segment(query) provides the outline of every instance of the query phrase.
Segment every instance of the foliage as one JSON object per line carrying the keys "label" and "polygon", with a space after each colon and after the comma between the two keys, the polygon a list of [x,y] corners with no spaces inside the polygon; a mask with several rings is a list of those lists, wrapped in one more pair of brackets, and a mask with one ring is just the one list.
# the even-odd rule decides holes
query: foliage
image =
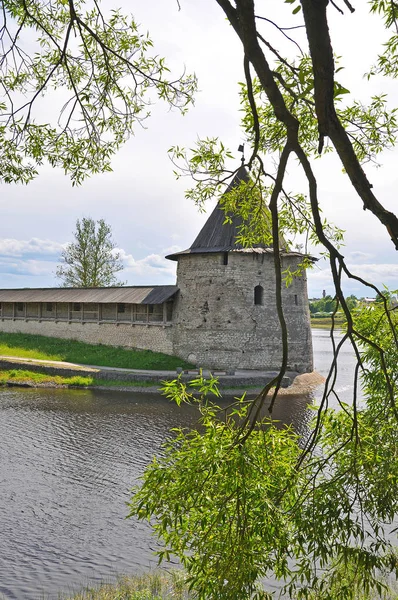
{"label": "foliage", "polygon": [[398,309],[393,300],[397,292],[384,291],[384,297],[386,305],[382,302],[375,302],[371,306],[365,307],[356,315],[356,326],[362,337],[359,341],[359,345],[361,352],[361,360],[364,366],[363,379],[365,391],[374,403],[375,410],[380,411],[382,406],[389,400],[393,414],[398,414],[395,405],[398,388],[398,340]]}
{"label": "foliage", "polygon": [[[398,560],[392,547],[385,538],[383,525],[391,523],[398,509],[398,436],[388,408],[376,416],[372,398],[364,409],[342,405],[340,411],[324,411],[318,439],[319,455],[304,452],[297,434],[269,418],[259,419],[250,431],[250,403],[243,397],[227,409],[222,409],[207,397],[219,395],[215,381],[198,378],[187,386],[178,379],[163,388],[168,397],[198,405],[201,416],[199,430],[174,429],[174,436],[165,443],[162,454],[147,467],[141,487],[136,489],[130,505],[130,514],[150,521],[163,547],[157,552],[161,561],[175,554],[188,572],[188,581],[200,599],[228,600],[272,597],[262,590],[259,580],[271,575],[281,583],[289,597],[304,599],[316,598],[329,600],[358,598],[358,592],[383,594],[386,588],[380,574],[398,570]],[[344,447],[344,452],[335,451]]]}
{"label": "foliage", "polygon": [[[312,318],[316,314],[319,316],[326,316],[336,311],[337,305],[336,299],[331,297],[330,295],[326,295],[326,296],[319,299],[311,300],[309,302],[309,307]],[[348,309],[351,311],[357,307],[359,303],[358,299],[354,295],[350,295],[345,298]]]}
{"label": "foliage", "polygon": [[192,369],[193,365],[177,357],[147,350],[129,349],[98,344],[97,345],[71,340],[35,335],[16,333],[8,333],[0,332],[0,355],[46,360],[63,361],[87,365],[107,366],[119,368],[153,370],[174,370],[179,367]]}
{"label": "foliage", "polygon": [[[188,578],[199,598],[226,598],[233,599],[250,597],[257,589],[258,597],[262,597],[257,587],[257,578],[267,573],[268,568],[272,568],[282,575],[287,571],[286,552],[290,537],[284,512],[286,505],[295,503],[295,491],[292,487],[285,505],[280,505],[280,491],[292,477],[298,448],[296,436],[289,430],[279,430],[263,422],[242,446],[238,439],[239,424],[237,420],[246,417],[247,403],[241,401],[222,421],[216,418],[220,408],[206,399],[208,392],[218,395],[214,380],[206,382],[201,378],[189,384],[193,389],[189,389],[180,381],[169,383],[165,389],[166,395],[187,402],[197,403],[201,413],[201,425],[205,433],[175,429],[175,437],[165,444],[162,457],[155,459],[146,471],[142,488],[135,495],[130,506],[132,515],[137,514],[139,518],[154,518],[153,527],[165,546],[158,554],[161,560],[170,558],[170,554],[177,555],[188,573]],[[156,498],[153,492],[155,488],[162,490],[162,494]],[[199,392],[199,398],[194,397],[193,390]],[[280,451],[276,455],[273,450],[276,446]]]}
{"label": "foliage", "polygon": [[326,313],[330,314],[334,312],[336,308],[337,304],[335,299],[333,299],[330,295],[326,295],[326,296],[318,300],[310,301],[309,306],[311,315],[318,313]]}
{"label": "foliage", "polygon": [[168,573],[162,572],[147,573],[142,575],[128,576],[120,576],[115,583],[104,583],[96,588],[88,587],[82,591],[64,600],[188,600],[191,596],[186,590],[183,572],[172,571]]}
{"label": "foliage", "polygon": [[[338,116],[346,127],[360,162],[373,161],[383,148],[394,146],[396,141],[397,123],[397,109],[388,110],[387,95],[373,96],[367,106],[354,99],[350,105],[347,100],[351,92],[335,80],[334,85],[334,100]],[[286,61],[276,60],[274,67],[274,75],[281,84],[282,94],[285,103],[300,123],[299,140],[307,155],[316,157],[319,153],[318,133],[318,125],[314,109],[314,81],[311,58],[308,54],[302,54],[299,60]],[[282,151],[286,137],[286,131],[277,116],[258,78],[254,78],[252,84],[254,100],[258,107],[258,119],[269,124],[270,130],[264,129],[260,132],[259,149],[264,152]],[[241,98],[244,114],[242,124],[247,137],[253,144],[255,133],[254,120],[247,85],[241,84]],[[341,71],[340,58],[335,57],[336,74]],[[325,148],[325,152],[333,152],[333,146],[329,145]]]}
{"label": "foliage", "polygon": [[[0,105],[0,179],[7,183],[16,182],[28,183],[37,173],[38,167],[46,160],[54,167],[60,167],[70,176],[73,183],[79,185],[89,174],[110,170],[111,157],[134,131],[135,125],[143,122],[150,115],[149,106],[155,97],[184,112],[192,100],[196,85],[196,76],[185,75],[175,78],[171,77],[164,59],[151,53],[153,44],[148,34],[142,33],[133,17],[124,14],[116,8],[104,13],[97,1],[78,0],[42,2],[38,0],[28,3],[17,0],[2,0],[1,5],[0,37],[3,52],[0,67],[2,98]],[[40,98],[44,95],[51,95],[56,125],[40,118]]]}
{"label": "foliage", "polygon": [[355,295],[352,294],[352,295],[346,297],[346,302],[347,306],[351,311],[357,307],[359,303],[359,302]]}
{"label": "foliage", "polygon": [[58,266],[56,274],[59,279],[63,280],[63,287],[105,287],[123,284],[116,279],[116,274],[124,269],[120,254],[116,249],[116,244],[112,238],[112,232],[110,226],[102,219],[96,222],[90,218],[83,218],[76,221],[75,241],[67,245],[61,254],[62,264]]}

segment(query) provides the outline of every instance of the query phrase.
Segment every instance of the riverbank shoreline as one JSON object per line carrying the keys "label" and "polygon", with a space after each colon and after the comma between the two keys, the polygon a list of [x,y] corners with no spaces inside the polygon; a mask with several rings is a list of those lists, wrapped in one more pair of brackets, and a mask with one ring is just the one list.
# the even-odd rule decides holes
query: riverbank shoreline
{"label": "riverbank shoreline", "polygon": [[[170,381],[180,376],[183,381],[187,382],[198,377],[199,370],[187,370],[180,373],[169,371],[149,371],[80,365],[71,363],[0,356],[0,370],[13,374],[3,382],[3,387],[91,389],[126,392],[134,391],[140,393],[157,394],[161,393],[160,389],[163,381]],[[201,374],[205,377],[214,376],[218,381],[219,388],[222,396],[239,396],[245,393],[252,395],[258,393],[276,376],[278,372],[242,371],[237,371],[232,374],[223,372],[212,372],[203,370]],[[298,375],[297,373],[289,372],[284,377],[279,395],[287,396],[307,394],[323,383],[324,377],[315,372]],[[36,379],[41,375],[46,376],[46,381]],[[79,378],[79,383],[74,382],[75,378]],[[32,373],[30,378],[28,372]]]}
{"label": "riverbank shoreline", "polygon": [[[314,370],[313,372],[300,375],[297,376],[289,387],[280,388],[278,395],[284,397],[306,395],[310,394],[313,390],[324,383],[325,378]],[[233,387],[222,387],[220,390],[222,397],[239,397],[246,393],[249,396],[254,396],[260,393],[266,384],[262,386],[250,387],[245,388],[241,387],[237,388]],[[156,387],[121,387],[95,386],[91,389],[103,390],[102,391],[108,390],[126,392],[136,391],[140,393],[157,394],[161,393],[161,389]],[[272,397],[274,387],[267,394]]]}

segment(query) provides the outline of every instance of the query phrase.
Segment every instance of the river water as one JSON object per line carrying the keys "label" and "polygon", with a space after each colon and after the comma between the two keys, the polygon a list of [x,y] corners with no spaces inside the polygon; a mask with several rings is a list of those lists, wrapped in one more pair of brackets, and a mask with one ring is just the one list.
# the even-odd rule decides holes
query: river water
{"label": "river water", "polygon": [[[195,426],[197,411],[187,406],[179,408],[160,396],[127,392],[44,389],[5,389],[0,392],[0,596],[9,600],[54,600],[60,592],[67,594],[77,591],[84,585],[112,578],[119,573],[131,573],[156,567],[156,560],[153,554],[155,543],[146,524],[126,519],[129,491],[173,426]],[[304,435],[312,413],[306,407],[321,395],[319,389],[310,396],[287,397],[278,400],[274,417],[293,424]],[[313,330],[315,368],[326,376],[331,359],[331,344],[327,330]],[[354,358],[348,345],[343,350],[340,362],[337,389],[348,402],[352,387]]]}

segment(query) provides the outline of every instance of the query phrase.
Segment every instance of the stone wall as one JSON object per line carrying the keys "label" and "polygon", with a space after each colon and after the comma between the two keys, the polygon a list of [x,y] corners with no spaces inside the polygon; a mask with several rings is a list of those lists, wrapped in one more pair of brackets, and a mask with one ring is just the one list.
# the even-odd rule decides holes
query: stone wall
{"label": "stone wall", "polygon": [[[242,252],[179,255],[177,275],[178,292],[173,306],[172,325],[155,321],[164,318],[163,310],[145,305],[127,306],[121,311],[121,305],[113,304],[96,305],[76,306],[63,303],[53,304],[51,312],[48,305],[8,303],[2,304],[4,319],[0,319],[0,331],[29,333],[82,341],[90,343],[158,351],[179,356],[203,368],[232,370],[243,369],[278,370],[282,356],[281,333],[276,308],[273,254],[252,251]],[[288,358],[288,370],[301,373],[313,371],[312,346],[306,279],[305,275],[295,278],[289,287],[283,286],[283,309],[288,328],[289,349]],[[288,255],[283,258],[283,269],[295,270],[301,256]],[[150,323],[110,322],[133,318],[137,321],[150,319]],[[171,317],[171,304],[167,303],[167,319]],[[89,322],[79,322],[87,317]]]}
{"label": "stone wall", "polygon": [[170,325],[156,325],[118,323],[83,323],[63,321],[45,321],[18,319],[5,319],[0,321],[0,331],[12,333],[26,333],[66,339],[72,339],[93,344],[100,344],[130,348],[147,349],[169,354],[173,354],[172,338]]}
{"label": "stone wall", "polygon": [[[177,274],[177,284],[180,290],[175,306],[173,318],[174,354],[207,368],[244,369],[278,369],[281,362],[281,336],[275,301],[275,277],[272,253],[240,252],[229,252],[227,260],[223,253],[180,255]],[[289,334],[289,345],[288,368],[293,371],[308,372],[313,370],[312,347],[306,280],[305,275],[294,279],[292,285],[283,288],[283,306]],[[283,269],[289,267],[294,270],[301,257],[289,255],[283,258]],[[255,286],[261,286],[261,304],[255,304]]]}

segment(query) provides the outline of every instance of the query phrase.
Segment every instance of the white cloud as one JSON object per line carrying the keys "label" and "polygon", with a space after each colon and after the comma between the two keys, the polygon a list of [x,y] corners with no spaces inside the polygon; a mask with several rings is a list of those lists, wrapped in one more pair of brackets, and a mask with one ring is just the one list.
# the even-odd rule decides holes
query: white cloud
{"label": "white cloud", "polygon": [[[3,275],[11,274],[18,275],[29,275],[37,277],[45,277],[52,276],[56,268],[56,262],[45,260],[35,259],[21,260],[13,258],[4,258],[0,257],[0,274]],[[42,286],[39,280],[36,285],[41,288]]]}
{"label": "white cloud", "polygon": [[64,246],[58,242],[47,239],[43,240],[38,238],[32,238],[28,240],[21,240],[10,238],[0,239],[0,256],[22,257],[28,255],[34,255],[55,256],[58,258]]}
{"label": "white cloud", "polygon": [[165,255],[181,250],[179,247],[174,246],[165,250],[158,254],[152,253],[140,259],[135,259],[132,254],[128,254],[122,249],[118,249],[122,260],[125,266],[124,271],[120,273],[121,278],[128,279],[128,283],[132,285],[149,284],[157,285],[155,284],[175,283],[175,279],[176,263],[165,258]]}
{"label": "white cloud", "polygon": [[379,286],[386,285],[395,289],[398,288],[398,263],[389,263],[387,264],[372,264],[348,265],[348,268],[356,275]]}
{"label": "white cloud", "polygon": [[372,254],[360,251],[352,251],[348,254],[347,259],[348,261],[356,264],[357,263],[362,263],[368,261],[373,258],[374,258],[374,254]]}
{"label": "white cloud", "polygon": [[[350,263],[346,265],[352,274],[374,284],[381,289],[384,285],[393,290],[398,289],[398,263],[370,263],[356,264]],[[312,270],[308,272],[309,297],[320,297],[324,289],[327,294],[334,295],[334,285],[330,269],[326,266],[322,268],[316,267]],[[369,295],[374,296],[375,292],[356,281],[343,276],[343,289],[346,294],[353,294],[361,296]]]}
{"label": "white cloud", "polygon": [[[0,240],[0,272],[1,278],[0,287],[10,284],[16,287],[24,287],[28,285],[32,287],[44,287],[60,285],[55,276],[56,269],[63,245],[55,241],[33,238],[29,240],[7,239]],[[125,268],[120,274],[120,279],[131,285],[138,285],[175,284],[175,277],[176,263],[165,259],[165,255],[180,251],[180,247],[174,245],[163,250],[159,253],[151,253],[137,260],[133,255],[122,248],[114,249],[119,253]]]}
{"label": "white cloud", "polygon": [[181,246],[177,245],[171,245],[163,250],[165,256],[180,252],[181,251],[184,249]]}
{"label": "white cloud", "polygon": [[[27,285],[37,287],[43,287],[59,285],[59,281],[55,277],[56,267],[59,262],[60,252],[65,245],[53,240],[34,238],[27,240],[20,240],[13,238],[0,239],[0,272],[1,278],[0,287],[7,285],[9,278],[13,280],[15,286],[25,287]],[[172,245],[155,253],[153,252],[139,258],[122,248],[117,248],[124,265],[124,270],[120,274],[120,279],[131,285],[141,285],[174,284],[176,279],[176,263],[165,258],[169,254],[181,251],[183,247],[176,245]],[[372,282],[380,288],[385,285],[393,289],[398,289],[398,263],[382,263],[364,262],[372,254],[359,251],[353,251],[346,255],[350,260],[348,267],[355,275]],[[334,295],[333,279],[326,261],[320,261],[314,268],[308,272],[309,297],[319,297],[324,290],[329,294]],[[344,278],[343,287],[346,293],[353,293],[360,296],[369,295],[369,291],[357,282]]]}

